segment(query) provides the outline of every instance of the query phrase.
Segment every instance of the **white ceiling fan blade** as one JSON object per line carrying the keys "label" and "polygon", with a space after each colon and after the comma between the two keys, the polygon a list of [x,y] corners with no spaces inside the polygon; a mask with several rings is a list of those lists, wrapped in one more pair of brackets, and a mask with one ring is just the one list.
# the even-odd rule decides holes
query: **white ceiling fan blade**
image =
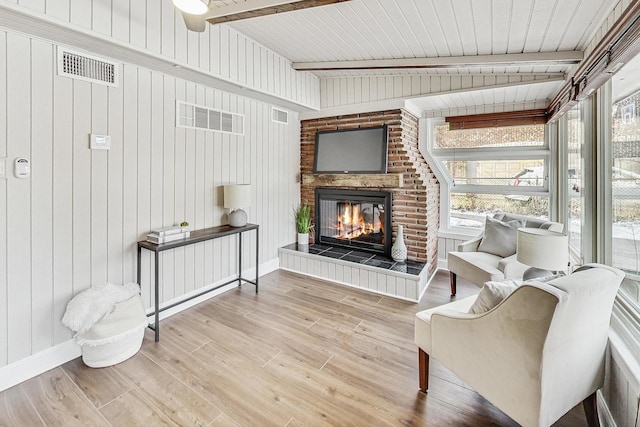
{"label": "white ceiling fan blade", "polygon": [[194,15],[182,12],[183,19],[188,30],[196,32],[205,32],[207,22],[204,15]]}

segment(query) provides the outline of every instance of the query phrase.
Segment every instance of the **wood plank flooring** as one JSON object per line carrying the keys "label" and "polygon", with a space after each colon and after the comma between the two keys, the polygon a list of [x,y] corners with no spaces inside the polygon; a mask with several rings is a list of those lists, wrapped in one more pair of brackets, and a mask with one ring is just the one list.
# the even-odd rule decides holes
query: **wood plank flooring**
{"label": "wood plank flooring", "polygon": [[[146,333],[142,349],[136,356],[118,365],[101,369],[89,369],[78,359],[0,393],[0,426],[53,426],[96,425],[129,426],[141,425],[198,426],[518,426],[515,422],[482,398],[436,361],[432,360],[429,394],[418,392],[417,350],[413,342],[413,320],[415,312],[450,302],[448,277],[441,273],[433,280],[421,302],[416,304],[381,296],[283,271],[277,271],[261,278],[260,294],[256,295],[251,284],[228,292],[165,320],[161,325],[161,341],[155,344],[151,330]],[[582,426],[586,423],[580,405],[556,423],[557,427]],[[458,284],[458,298],[477,293],[478,287],[460,280]]]}

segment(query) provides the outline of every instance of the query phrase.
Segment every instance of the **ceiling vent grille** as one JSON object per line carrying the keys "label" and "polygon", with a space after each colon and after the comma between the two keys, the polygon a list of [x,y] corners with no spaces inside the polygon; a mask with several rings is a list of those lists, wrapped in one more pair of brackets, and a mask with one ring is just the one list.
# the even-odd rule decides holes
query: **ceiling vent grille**
{"label": "ceiling vent grille", "polygon": [[197,129],[228,133],[240,135],[244,135],[244,115],[231,113],[177,101],[176,114],[177,112],[176,122],[178,127]]}
{"label": "ceiling vent grille", "polygon": [[279,123],[286,124],[288,124],[288,112],[283,110],[278,109],[274,107],[272,109],[272,121]]}
{"label": "ceiling vent grille", "polygon": [[116,87],[119,85],[119,64],[114,62],[75,51],[70,50],[59,46],[57,50],[58,71],[58,75],[100,84]]}

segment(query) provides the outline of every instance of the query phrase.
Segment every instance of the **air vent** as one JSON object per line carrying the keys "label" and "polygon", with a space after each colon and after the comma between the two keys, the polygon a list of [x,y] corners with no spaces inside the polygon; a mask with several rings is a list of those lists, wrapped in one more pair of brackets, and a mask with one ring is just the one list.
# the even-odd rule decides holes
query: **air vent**
{"label": "air vent", "polygon": [[177,118],[176,122],[178,127],[192,128],[206,130],[243,135],[244,133],[244,116],[242,115],[217,110],[177,101]]}
{"label": "air vent", "polygon": [[288,124],[288,112],[273,107],[272,110],[272,121],[279,123],[286,124]]}
{"label": "air vent", "polygon": [[117,87],[119,84],[119,64],[117,63],[58,46],[57,52],[58,68],[58,75],[100,84]]}

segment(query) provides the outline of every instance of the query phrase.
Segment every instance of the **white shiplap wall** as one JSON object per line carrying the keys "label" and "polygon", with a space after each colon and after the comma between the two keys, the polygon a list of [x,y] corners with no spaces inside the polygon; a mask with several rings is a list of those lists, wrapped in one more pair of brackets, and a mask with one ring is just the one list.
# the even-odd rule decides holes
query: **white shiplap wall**
{"label": "white shiplap wall", "polygon": [[[172,63],[188,66],[206,73],[215,78],[283,99],[308,108],[319,108],[319,79],[311,72],[298,72],[293,69],[289,60],[244,35],[228,25],[207,25],[205,31],[201,33],[187,31],[181,15],[173,5],[171,0],[22,0],[0,0],[0,26],[3,26],[2,11],[3,5],[12,11],[16,10],[36,20],[44,18],[57,24],[83,32],[89,31],[92,36],[100,37],[123,46],[128,46],[162,58]],[[53,32],[41,36],[56,41]],[[33,22],[33,31],[38,31],[38,22]]]}
{"label": "white shiplap wall", "polygon": [[520,76],[516,75],[501,76],[489,75],[401,75],[379,76],[362,76],[324,77],[320,79],[321,108],[325,109],[354,104],[367,103],[379,101],[419,97],[423,95],[454,93],[469,90],[477,90],[483,88],[497,88],[547,80],[552,81],[558,78],[541,75],[532,76],[524,75]]}
{"label": "white shiplap wall", "polygon": [[452,236],[444,236],[440,235],[438,238],[438,267],[447,269],[447,256],[448,252],[457,251],[458,245],[473,238],[474,237],[464,237],[456,238]]}
{"label": "white shiplap wall", "polygon": [[607,408],[603,418],[605,419],[604,426],[627,427],[637,427],[640,413],[640,385],[638,381],[637,362],[633,365],[634,354],[625,349],[620,341],[615,339],[610,340],[607,356],[605,383],[601,391]]}
{"label": "white shiplap wall", "polygon": [[[247,210],[250,222],[261,224],[260,263],[278,258],[277,248],[294,240],[291,208],[299,202],[299,122],[297,113],[290,112],[289,126],[270,121],[270,105],[210,88],[130,64],[123,65],[120,87],[114,88],[56,76],[54,44],[13,32],[0,31],[0,120],[0,157],[8,157],[7,166],[19,155],[31,159],[32,173],[29,179],[16,179],[10,166],[7,180],[0,179],[0,367],[68,340],[72,334],[60,322],[68,301],[76,292],[106,281],[121,283],[136,280],[136,242],[152,229],[187,220],[197,229],[226,223],[220,186],[230,183],[252,183],[252,206]],[[227,238],[162,253],[162,301],[166,301],[235,273],[236,245],[234,238]],[[176,99],[245,115],[245,136],[240,136],[174,127]],[[152,302],[150,257],[146,254],[143,259],[142,297],[147,307]],[[89,133],[112,135],[111,151],[89,150]],[[245,268],[254,267],[255,234],[247,233]]]}

